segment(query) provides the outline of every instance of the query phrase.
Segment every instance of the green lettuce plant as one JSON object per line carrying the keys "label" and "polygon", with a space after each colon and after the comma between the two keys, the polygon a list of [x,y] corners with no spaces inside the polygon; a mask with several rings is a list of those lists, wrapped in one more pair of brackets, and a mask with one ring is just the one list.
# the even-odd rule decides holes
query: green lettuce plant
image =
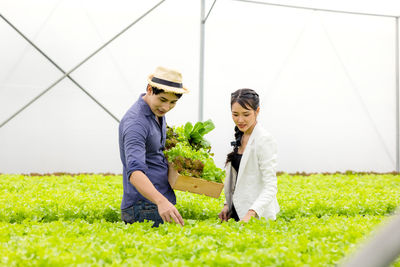
{"label": "green lettuce plant", "polygon": [[204,122],[197,122],[194,126],[189,122],[182,126],[176,127],[168,127],[167,132],[166,149],[164,152],[168,160],[180,174],[188,176],[200,178],[211,181],[222,183],[225,175],[224,171],[216,166],[214,160],[212,159],[213,153],[211,153],[211,145],[203,136],[211,131],[216,127],[210,119]]}

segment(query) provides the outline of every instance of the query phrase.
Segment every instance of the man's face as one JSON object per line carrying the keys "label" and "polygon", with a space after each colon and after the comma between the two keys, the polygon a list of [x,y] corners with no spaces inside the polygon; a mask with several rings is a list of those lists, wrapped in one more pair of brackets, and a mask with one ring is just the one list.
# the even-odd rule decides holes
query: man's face
{"label": "man's face", "polygon": [[147,103],[151,109],[154,114],[159,117],[163,116],[169,111],[173,108],[174,108],[179,98],[173,93],[168,93],[164,92],[156,95],[154,94],[153,93],[151,89],[148,89],[146,96]]}

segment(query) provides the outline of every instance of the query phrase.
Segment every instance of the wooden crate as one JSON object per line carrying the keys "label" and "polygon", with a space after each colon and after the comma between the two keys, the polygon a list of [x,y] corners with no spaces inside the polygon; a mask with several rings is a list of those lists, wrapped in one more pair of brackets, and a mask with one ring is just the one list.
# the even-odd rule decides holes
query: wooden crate
{"label": "wooden crate", "polygon": [[212,197],[217,198],[219,197],[224,186],[224,184],[205,180],[200,178],[195,178],[187,176],[180,175],[170,164],[169,167],[168,179],[171,186],[174,189],[182,191],[187,191],[192,193],[201,194]]}

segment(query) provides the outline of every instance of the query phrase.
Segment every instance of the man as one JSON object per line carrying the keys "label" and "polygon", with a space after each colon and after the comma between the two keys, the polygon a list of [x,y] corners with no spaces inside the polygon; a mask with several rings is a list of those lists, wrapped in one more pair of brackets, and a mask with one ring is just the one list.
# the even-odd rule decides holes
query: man
{"label": "man", "polygon": [[183,226],[184,222],[175,206],[176,202],[175,194],[168,181],[168,163],[163,153],[166,137],[166,124],[164,115],[174,107],[182,94],[189,91],[182,86],[182,77],[179,72],[159,66],[153,75],[149,76],[146,94],[141,94],[139,98],[123,117],[119,126],[119,137],[120,155],[123,166],[123,196],[121,206],[121,218],[125,223],[142,222],[146,220],[154,221],[153,228],[166,221],[174,222]]}

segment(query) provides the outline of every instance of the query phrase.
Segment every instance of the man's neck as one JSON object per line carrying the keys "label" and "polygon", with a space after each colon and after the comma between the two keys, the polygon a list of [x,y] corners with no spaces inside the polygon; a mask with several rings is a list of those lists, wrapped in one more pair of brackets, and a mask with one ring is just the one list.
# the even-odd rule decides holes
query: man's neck
{"label": "man's neck", "polygon": [[159,124],[161,127],[162,123],[162,117],[159,117],[155,115],[156,120]]}

